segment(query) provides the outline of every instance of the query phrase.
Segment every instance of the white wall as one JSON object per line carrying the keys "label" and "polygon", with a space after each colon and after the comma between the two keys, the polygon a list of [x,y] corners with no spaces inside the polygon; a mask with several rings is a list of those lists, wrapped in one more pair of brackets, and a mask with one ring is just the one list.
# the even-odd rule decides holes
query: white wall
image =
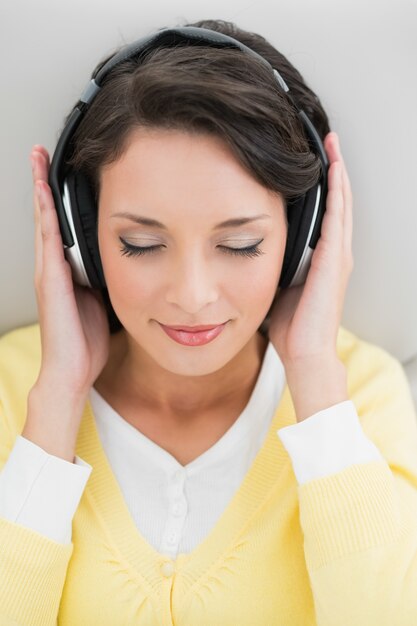
{"label": "white wall", "polygon": [[37,320],[33,280],[34,235],[31,176],[29,154],[33,144],[42,143],[52,153],[65,116],[78,98],[98,60],[118,46],[149,33],[156,28],[175,25],[178,20],[192,21],[205,18],[233,20],[243,28],[259,32],[289,58],[320,97],[329,115],[331,127],[339,133],[354,192],[354,253],[355,265],[347,295],[343,324],[361,336],[384,347],[405,362],[417,353],[417,207],[414,187],[417,173],[417,117],[415,111],[417,99],[416,63],[417,59],[417,3],[409,0],[369,2],[354,0],[297,0],[234,2],[153,1],[151,5],[130,0],[106,3],[96,0],[61,2],[42,0],[21,2],[2,3],[0,11],[1,97],[0,206],[0,332]]}

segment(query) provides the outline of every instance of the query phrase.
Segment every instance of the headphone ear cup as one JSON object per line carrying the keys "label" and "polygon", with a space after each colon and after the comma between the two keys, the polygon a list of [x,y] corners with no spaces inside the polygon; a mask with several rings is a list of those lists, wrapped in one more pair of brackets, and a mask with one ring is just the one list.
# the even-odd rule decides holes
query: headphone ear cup
{"label": "headphone ear cup", "polygon": [[[304,283],[306,275],[310,266],[310,262],[312,254],[309,245],[312,239],[311,235],[316,229],[315,225],[318,218],[322,217],[322,212],[317,210],[317,197],[321,190],[320,185],[317,184],[301,196],[288,201],[287,208],[288,229],[286,246],[281,274],[279,283],[279,287],[284,288],[295,285]],[[297,280],[300,275],[305,278]]]}
{"label": "headphone ear cup", "polygon": [[97,209],[91,185],[85,175],[80,172],[70,172],[66,180],[70,197],[74,227],[77,240],[85,270],[91,287],[97,289],[105,289],[106,287],[99,251],[97,233]]}

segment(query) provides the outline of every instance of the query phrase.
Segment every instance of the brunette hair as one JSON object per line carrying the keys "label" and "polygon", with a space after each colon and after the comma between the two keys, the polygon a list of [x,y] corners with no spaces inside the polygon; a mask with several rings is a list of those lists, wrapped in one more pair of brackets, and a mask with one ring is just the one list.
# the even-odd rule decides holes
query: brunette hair
{"label": "brunette hair", "polygon": [[[311,150],[304,128],[295,108],[268,68],[256,58],[237,49],[197,45],[177,45],[169,47],[161,46],[149,52],[140,61],[130,58],[116,66],[105,78],[100,89],[74,133],[66,162],[72,169],[82,171],[90,182],[97,204],[100,192],[100,174],[102,167],[117,160],[126,148],[132,132],[137,129],[171,129],[198,134],[214,134],[226,142],[242,166],[262,185],[283,199],[286,210],[291,210],[288,200],[302,195],[318,181],[321,173],[321,159]],[[180,25],[206,28],[231,36],[263,56],[283,77],[297,106],[305,111],[322,139],[330,130],[328,118],[317,96],[306,84],[298,70],[261,35],[238,28],[234,23],[221,20],[202,20]],[[266,337],[272,305],[259,329]],[[97,64],[92,76],[117,52],[119,48]]]}

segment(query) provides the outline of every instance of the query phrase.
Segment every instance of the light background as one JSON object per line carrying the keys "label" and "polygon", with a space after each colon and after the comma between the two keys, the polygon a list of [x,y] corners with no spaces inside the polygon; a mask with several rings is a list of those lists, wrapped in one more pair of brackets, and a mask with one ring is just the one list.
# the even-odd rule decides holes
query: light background
{"label": "light background", "polygon": [[353,249],[355,265],[348,290],[342,324],[362,338],[382,346],[401,360],[414,384],[417,380],[417,212],[415,186],[417,175],[417,36],[417,4],[414,0],[377,1],[341,0],[219,1],[203,2],[155,0],[151,3],[123,0],[105,3],[98,0],[63,2],[44,0],[22,2],[18,0],[0,7],[1,96],[0,209],[0,333],[38,320],[33,282],[34,234],[31,173],[29,155],[33,143],[43,144],[52,155],[64,118],[80,95],[98,61],[117,47],[150,33],[157,28],[205,18],[232,20],[240,27],[260,33],[289,58],[320,97],[329,117],[331,128],[339,134],[354,193],[354,226]]}

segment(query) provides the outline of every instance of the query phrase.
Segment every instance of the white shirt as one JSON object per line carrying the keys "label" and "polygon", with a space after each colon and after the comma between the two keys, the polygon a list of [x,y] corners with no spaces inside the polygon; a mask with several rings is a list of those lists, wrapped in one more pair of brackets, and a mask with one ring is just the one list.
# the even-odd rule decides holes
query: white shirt
{"label": "white shirt", "polygon": [[[189,553],[204,539],[219,518],[240,485],[263,443],[285,387],[285,369],[273,345],[269,342],[257,381],[247,405],[229,430],[210,448],[186,466],[182,466],[173,456],[144,435],[121,417],[93,387],[89,395],[97,429],[103,448],[135,524],[145,539],[159,552],[175,558],[178,553]],[[72,521],[92,469],[90,465],[76,455],[74,464],[53,455],[19,434],[0,475],[0,516],[30,528],[60,543],[71,543]],[[296,479],[299,484],[340,471],[352,464],[384,459],[378,449],[363,431],[353,402],[348,400],[321,411],[300,422],[276,431],[290,457]]]}

